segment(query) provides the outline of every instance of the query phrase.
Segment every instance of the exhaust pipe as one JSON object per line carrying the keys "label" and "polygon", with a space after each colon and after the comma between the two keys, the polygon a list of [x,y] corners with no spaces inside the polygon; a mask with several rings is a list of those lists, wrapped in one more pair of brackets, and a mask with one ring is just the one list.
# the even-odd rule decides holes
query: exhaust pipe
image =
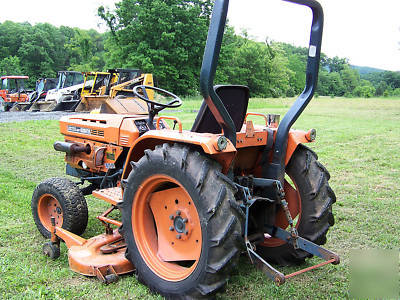
{"label": "exhaust pipe", "polygon": [[68,154],[72,154],[86,152],[84,153],[89,154],[91,152],[91,148],[89,144],[84,145],[82,144],[73,143],[57,141],[53,144],[54,149],[57,151],[64,152]]}

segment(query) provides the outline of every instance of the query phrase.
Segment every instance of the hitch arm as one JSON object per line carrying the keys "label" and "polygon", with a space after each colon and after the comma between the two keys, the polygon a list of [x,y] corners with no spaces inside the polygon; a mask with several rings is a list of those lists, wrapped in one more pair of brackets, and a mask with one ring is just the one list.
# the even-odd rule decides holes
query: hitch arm
{"label": "hitch arm", "polygon": [[299,236],[293,238],[291,234],[285,230],[275,226],[265,227],[267,233],[274,237],[278,238],[293,245],[295,249],[300,249],[305,251],[315,256],[317,256],[327,261],[333,260],[332,263],[335,264],[339,264],[340,260],[339,256],[335,253],[324,248],[318,245]]}
{"label": "hitch arm", "polygon": [[295,238],[293,238],[292,234],[278,227],[272,226],[266,228],[268,233],[272,236],[283,240],[288,243],[292,243],[295,249],[301,249],[309,253],[319,257],[325,260],[325,261],[319,264],[285,275],[279,271],[274,268],[255,252],[253,248],[249,242],[246,243],[247,251],[252,262],[255,266],[265,274],[279,286],[285,283],[286,279],[287,279],[306,272],[323,266],[331,263],[334,264],[339,264],[340,260],[339,256],[337,254],[298,236]]}

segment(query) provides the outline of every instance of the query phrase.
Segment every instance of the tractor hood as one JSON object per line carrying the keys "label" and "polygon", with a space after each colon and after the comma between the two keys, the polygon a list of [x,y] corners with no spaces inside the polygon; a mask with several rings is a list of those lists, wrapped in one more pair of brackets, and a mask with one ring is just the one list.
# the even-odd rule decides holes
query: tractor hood
{"label": "tractor hood", "polygon": [[[139,133],[135,125],[134,120],[145,118],[139,115],[128,115],[106,114],[78,114],[80,115],[65,116],[60,119],[60,131],[64,136],[68,136],[118,145],[120,144],[126,146],[126,141],[132,141],[139,137]],[[120,140],[120,135],[121,129],[124,129],[124,136],[121,143]]]}

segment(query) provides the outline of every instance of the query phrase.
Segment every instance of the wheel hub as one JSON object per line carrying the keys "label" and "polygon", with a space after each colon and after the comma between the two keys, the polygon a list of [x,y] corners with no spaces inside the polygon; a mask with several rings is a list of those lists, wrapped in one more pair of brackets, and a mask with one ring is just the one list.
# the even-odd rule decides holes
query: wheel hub
{"label": "wheel hub", "polygon": [[51,218],[54,217],[55,219],[55,225],[58,226],[62,226],[63,222],[63,211],[59,202],[53,195],[47,194],[43,194],[40,198],[38,202],[38,212],[39,218],[44,227],[48,230],[50,230],[51,226]]}
{"label": "wheel hub", "polygon": [[[154,175],[146,180],[136,194],[132,211],[132,224],[135,240],[139,251],[149,267],[162,278],[171,281],[179,281],[184,279],[191,274],[196,267],[200,257],[202,245],[202,235],[200,219],[196,208],[190,196],[187,192],[180,184],[170,177],[163,175]],[[154,191],[167,182],[173,182],[177,186],[165,190],[161,190]],[[141,201],[138,199],[149,199],[146,201]],[[143,216],[149,216],[144,219]]]}
{"label": "wheel hub", "polygon": [[[169,228],[170,231],[174,231],[177,233],[176,234],[175,238],[179,240],[186,240],[189,234],[190,224],[189,219],[188,221],[188,216],[180,210],[176,210],[174,214],[169,216],[169,218],[171,221],[171,226]],[[175,244],[172,241],[171,244]]]}
{"label": "wheel hub", "polygon": [[185,227],[185,223],[183,221],[182,217],[179,216],[175,218],[173,224],[174,222],[174,226],[175,230],[179,233],[184,233],[186,231]]}

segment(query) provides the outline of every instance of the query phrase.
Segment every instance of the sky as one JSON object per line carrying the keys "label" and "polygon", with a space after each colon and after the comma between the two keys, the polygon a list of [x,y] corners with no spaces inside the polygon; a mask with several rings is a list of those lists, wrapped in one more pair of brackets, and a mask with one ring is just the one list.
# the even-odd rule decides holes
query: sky
{"label": "sky", "polygon": [[[400,0],[320,0],[325,17],[322,51],[330,57],[336,56],[348,58],[350,63],[354,65],[374,67],[394,71],[400,71]],[[311,24],[311,12],[308,8],[279,0],[231,0],[228,15],[229,23],[234,26],[238,33],[245,29],[255,39],[262,41],[266,39],[290,43],[297,46],[308,46],[309,32]],[[28,21],[32,24],[47,22],[56,26],[62,25],[87,29],[92,28],[104,32],[106,28],[97,15],[97,9],[101,4],[113,8],[115,0],[67,0],[62,1],[50,0],[33,1],[29,0],[2,0],[0,22],[7,20],[18,22]]]}

